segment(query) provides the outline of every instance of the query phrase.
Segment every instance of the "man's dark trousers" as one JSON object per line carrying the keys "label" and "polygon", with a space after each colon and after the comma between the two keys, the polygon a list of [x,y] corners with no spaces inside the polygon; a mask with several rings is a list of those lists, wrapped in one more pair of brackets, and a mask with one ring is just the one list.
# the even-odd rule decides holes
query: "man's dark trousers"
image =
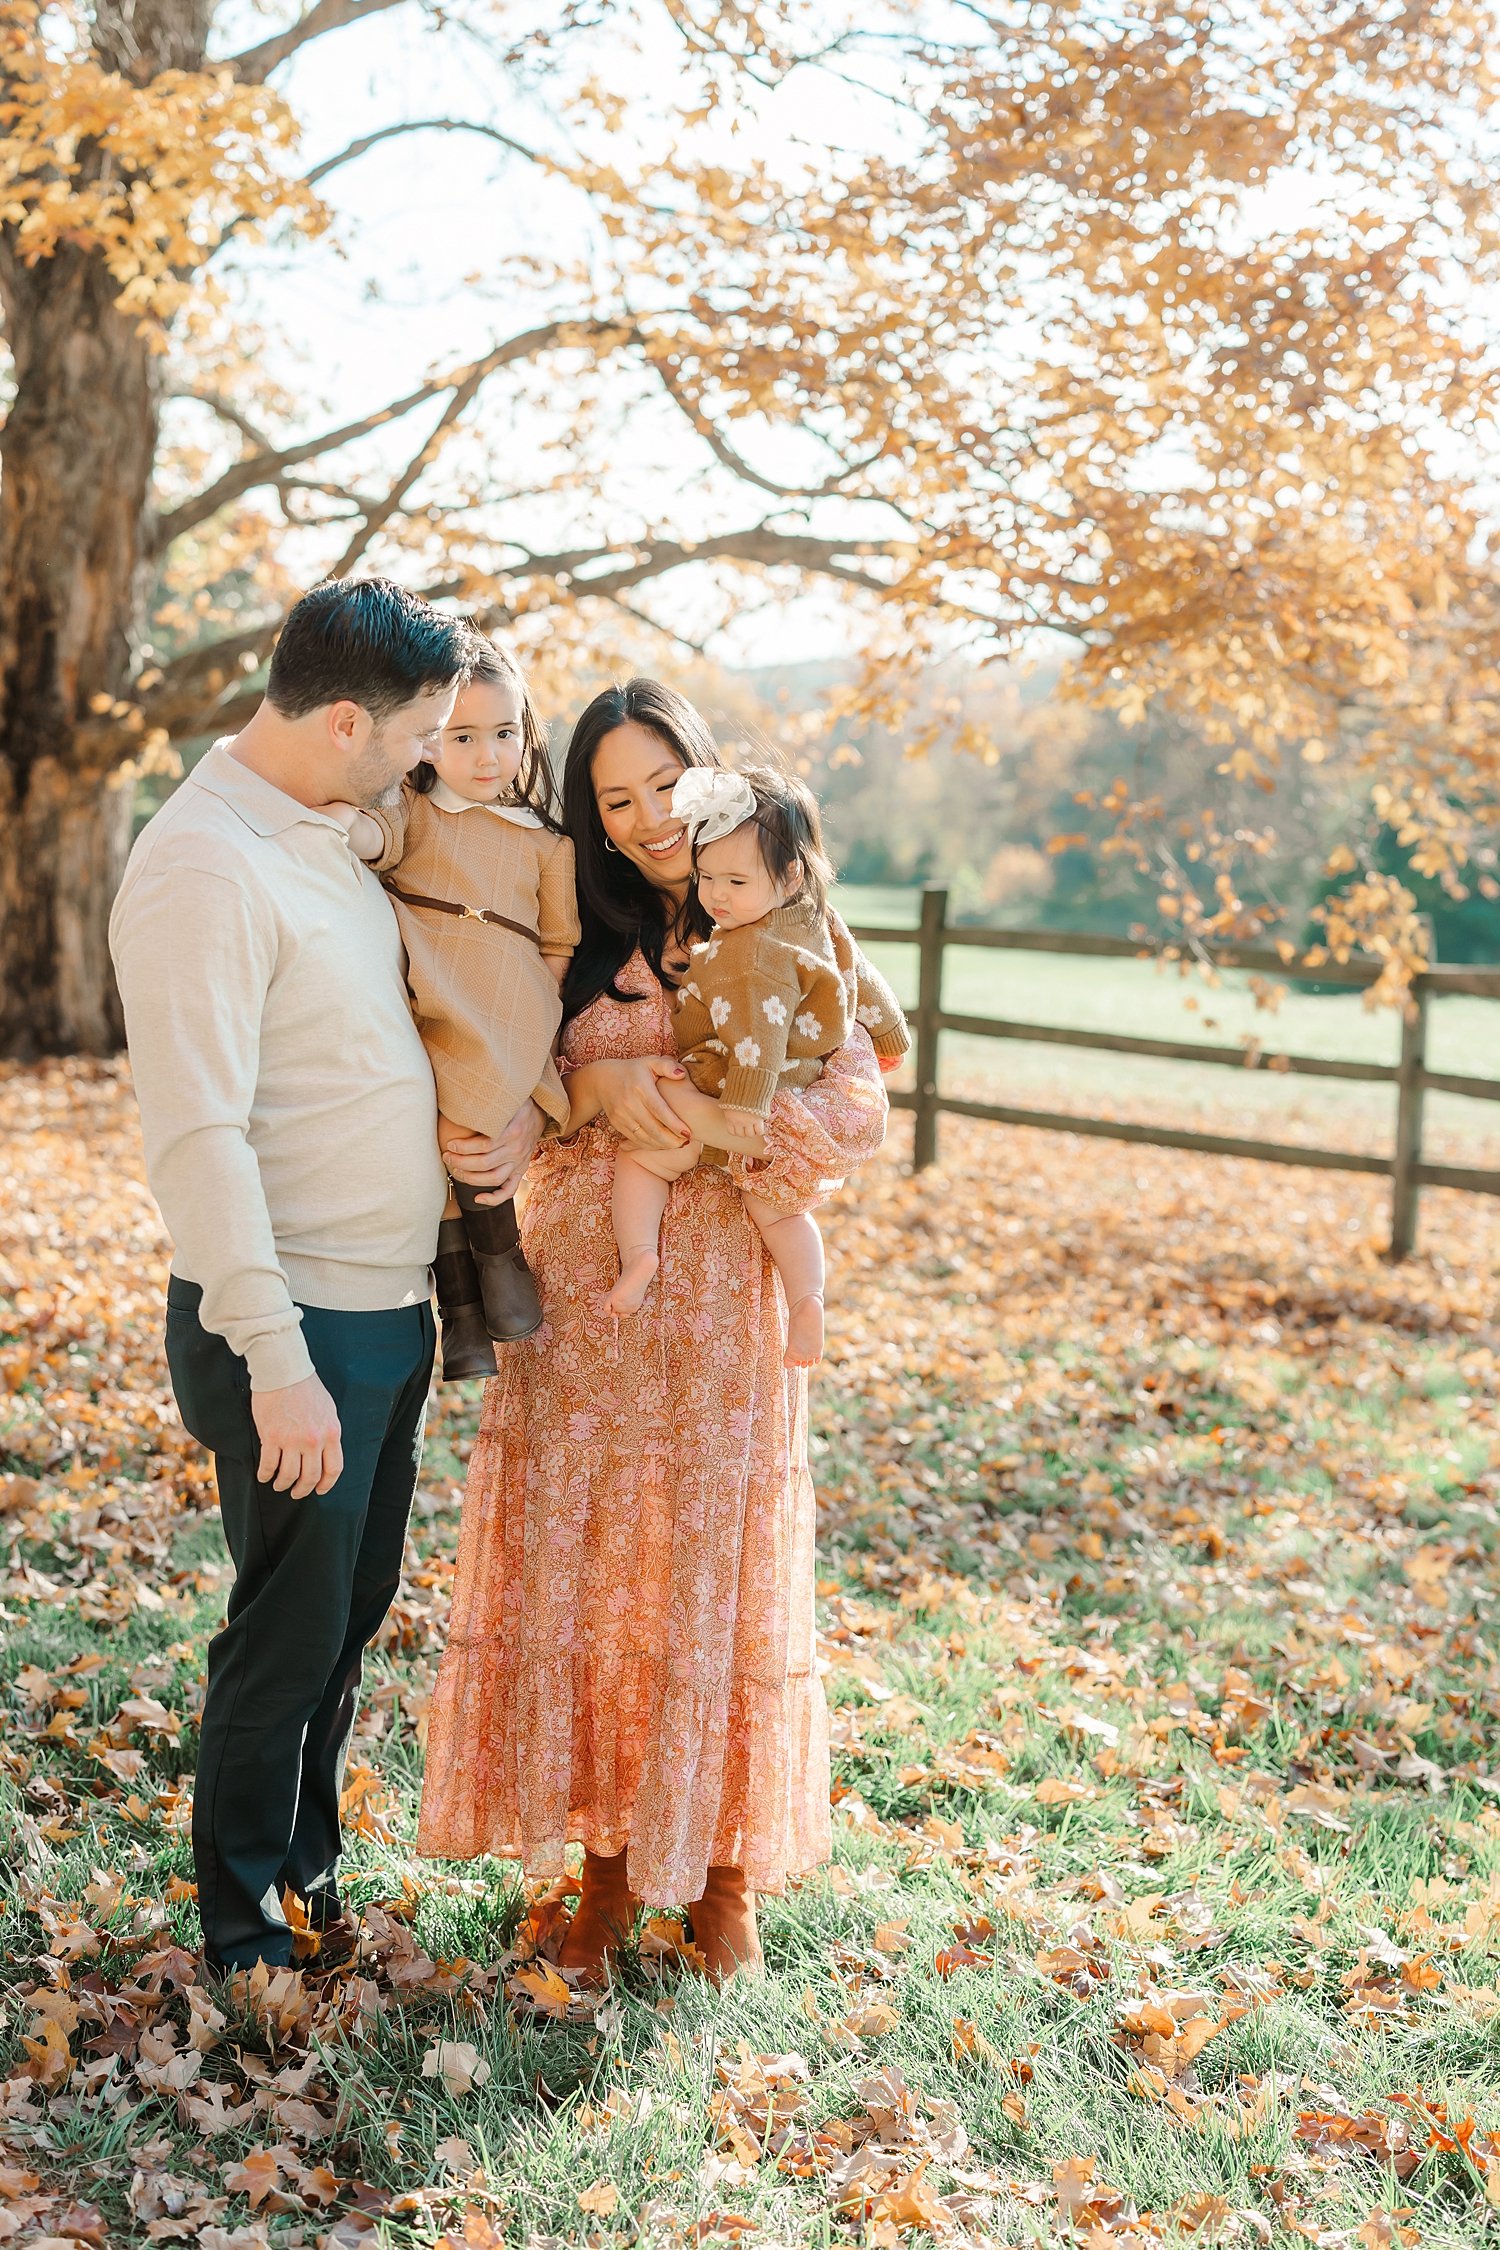
{"label": "man's dark trousers", "polygon": [[334,1399],[342,1430],[344,1472],[329,1492],[296,1500],[257,1480],[258,1449],[246,1362],[199,1320],[200,1289],[173,1276],[169,1285],[166,1344],[174,1390],[184,1425],[214,1456],[225,1535],[236,1569],[225,1625],[210,1645],[193,1814],[193,1842],[205,1943],[210,1958],[228,1966],[289,1962],[293,1937],[279,1902],[285,1886],[307,1901],[318,1925],[338,1913],[339,1796],[366,1646],[376,1634],[398,1589],[436,1339],[430,1304],[367,1313],[303,1307],[303,1331],[316,1371]]}

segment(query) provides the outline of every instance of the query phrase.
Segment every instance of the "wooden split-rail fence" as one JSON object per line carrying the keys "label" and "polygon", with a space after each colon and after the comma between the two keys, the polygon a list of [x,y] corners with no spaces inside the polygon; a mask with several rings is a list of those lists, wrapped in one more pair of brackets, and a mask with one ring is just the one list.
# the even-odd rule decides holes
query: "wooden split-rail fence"
{"label": "wooden split-rail fence", "polygon": [[[1252,1066],[1245,1049],[966,1015],[947,1011],[942,1002],[944,958],[951,947],[1119,958],[1181,958],[1181,948],[1153,947],[1102,935],[951,925],[946,888],[927,887],[916,927],[853,926],[859,942],[914,946],[918,955],[918,992],[914,1016],[916,1086],[892,1095],[893,1105],[914,1111],[913,1165],[919,1171],[936,1161],[938,1116],[948,1114],[994,1122],[1283,1164],[1381,1175],[1392,1180],[1390,1257],[1405,1258],[1416,1242],[1420,1189],[1435,1185],[1500,1196],[1500,1170],[1427,1161],[1422,1146],[1424,1097],[1430,1091],[1500,1102],[1500,1079],[1429,1070],[1425,1059],[1431,1001],[1454,994],[1500,1000],[1500,966],[1431,966],[1414,980],[1411,1005],[1402,1019],[1400,1057],[1395,1065],[1273,1052],[1259,1056],[1257,1067],[1300,1075],[1389,1084],[1395,1088],[1394,1146],[1387,1157],[958,1098],[939,1091],[939,1044],[942,1033],[1034,1042],[1242,1069]],[[1270,947],[1228,946],[1206,949],[1213,965],[1361,988],[1377,982],[1381,965],[1368,959],[1302,961]]]}

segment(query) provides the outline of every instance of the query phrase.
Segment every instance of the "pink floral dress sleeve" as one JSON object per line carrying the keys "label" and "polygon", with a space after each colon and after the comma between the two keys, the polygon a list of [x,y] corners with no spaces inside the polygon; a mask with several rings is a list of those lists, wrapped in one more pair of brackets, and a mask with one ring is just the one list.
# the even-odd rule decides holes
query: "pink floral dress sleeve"
{"label": "pink floral dress sleeve", "polygon": [[874,1158],[883,1144],[890,1107],[869,1032],[857,1024],[843,1046],[828,1057],[820,1077],[808,1088],[777,1094],[765,1123],[767,1156],[763,1159],[730,1158],[730,1176],[776,1208],[790,1213],[809,1210],[831,1199],[849,1172]]}

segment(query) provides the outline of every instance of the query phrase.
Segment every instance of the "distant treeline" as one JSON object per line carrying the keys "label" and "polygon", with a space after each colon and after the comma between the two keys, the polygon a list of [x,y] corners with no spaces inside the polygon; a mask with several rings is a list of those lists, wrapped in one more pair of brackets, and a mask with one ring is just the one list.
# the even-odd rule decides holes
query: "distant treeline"
{"label": "distant treeline", "polygon": [[[1139,868],[1130,856],[1100,851],[1113,825],[1107,815],[1078,804],[1081,792],[1101,798],[1121,776],[1134,796],[1159,795],[1171,823],[1193,821],[1204,803],[1205,777],[1221,759],[1165,712],[1155,709],[1128,731],[1109,713],[1090,710],[1059,694],[1057,667],[984,676],[952,666],[932,677],[903,729],[853,718],[824,733],[812,717],[852,671],[830,662],[715,676],[698,684],[725,735],[766,740],[803,762],[823,804],[828,839],[844,881],[863,884],[947,884],[954,913],[969,920],[1125,934],[1135,924],[1156,924],[1164,866]],[[1468,898],[1456,901],[1433,879],[1414,876],[1394,836],[1375,822],[1365,802],[1336,792],[1321,769],[1291,762],[1274,800],[1248,793],[1242,809],[1226,797],[1222,815],[1276,831],[1270,855],[1244,871],[1245,895],[1279,909],[1278,928],[1294,938],[1310,934],[1309,914],[1332,887],[1324,866],[1334,845],[1349,844],[1364,864],[1403,876],[1434,921],[1439,959],[1500,961],[1500,897],[1494,897],[1493,860],[1468,871]],[[910,751],[936,717],[944,722],[935,746],[914,757]],[[983,752],[951,748],[961,729],[988,745]],[[1087,844],[1057,850],[1056,839],[1077,836]]]}

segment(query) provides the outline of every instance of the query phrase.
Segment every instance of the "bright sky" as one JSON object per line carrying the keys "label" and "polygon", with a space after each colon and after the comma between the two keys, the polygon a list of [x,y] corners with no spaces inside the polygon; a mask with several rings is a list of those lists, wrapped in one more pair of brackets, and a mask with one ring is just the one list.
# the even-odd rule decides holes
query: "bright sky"
{"label": "bright sky", "polygon": [[[391,139],[333,175],[321,191],[339,214],[332,237],[290,249],[235,248],[232,268],[250,311],[271,337],[271,369],[306,404],[308,429],[353,417],[418,386],[435,364],[458,362],[536,319],[542,302],[508,277],[499,288],[485,279],[519,256],[591,261],[608,254],[578,197],[478,135],[427,132]],[[544,95],[516,98],[508,75],[482,43],[453,21],[438,29],[415,7],[403,7],[310,43],[275,81],[304,123],[304,153],[312,164],[398,119],[469,118],[495,125],[531,146],[566,147],[564,129]],[[805,161],[801,144],[834,136],[863,143],[892,132],[891,111],[837,86],[823,73],[803,73],[766,100],[752,133],[733,142],[731,161],[754,153],[791,175]],[[666,410],[622,428],[620,468],[647,457],[635,495],[643,507],[682,517],[684,529],[708,528],[707,492],[692,489],[700,454],[690,434]],[[675,39],[648,7],[629,10],[632,46],[620,31],[574,35],[578,52],[588,39],[588,66],[650,126],[678,66]],[[727,660],[752,663],[826,656],[851,644],[852,619],[831,596],[814,595],[769,609],[758,606],[719,646]],[[652,592],[654,613],[691,629],[698,604],[688,581]],[[225,50],[265,37],[265,23],[238,10],[220,22]],[[415,418],[391,433],[386,458],[399,459],[415,444],[422,425]],[[746,491],[718,521],[749,525],[760,518],[757,496]],[[509,9],[503,19],[509,37],[523,18]],[[326,558],[309,550],[310,570]]]}

